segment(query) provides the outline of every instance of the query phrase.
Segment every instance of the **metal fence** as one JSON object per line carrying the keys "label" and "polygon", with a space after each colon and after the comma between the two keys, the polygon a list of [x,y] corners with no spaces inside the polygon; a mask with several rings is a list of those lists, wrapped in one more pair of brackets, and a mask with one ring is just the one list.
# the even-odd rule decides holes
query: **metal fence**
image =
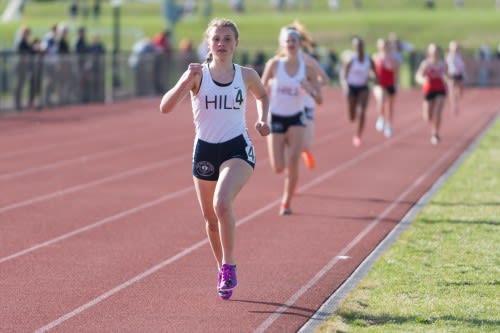
{"label": "metal fence", "polygon": [[171,87],[186,68],[188,63],[196,60],[189,56],[178,54],[150,53],[138,55],[130,53],[108,54],[60,55],[20,55],[10,52],[2,52],[0,56],[0,112],[36,110],[73,104],[102,103],[140,96],[157,96],[162,94]]}
{"label": "metal fence", "polygon": [[[175,83],[190,62],[198,61],[195,54],[171,53],[173,54],[155,53],[137,54],[125,52],[118,53],[53,56],[41,55],[21,55],[11,52],[2,52],[0,56],[0,112],[19,111],[30,109],[38,110],[72,104],[101,103],[142,96],[160,96]],[[500,86],[500,59],[479,60],[471,56],[466,59],[467,67],[466,84],[470,86]],[[406,65],[409,69],[411,82],[405,85],[415,86],[413,76],[423,55],[413,53],[406,57]],[[248,53],[239,57],[244,64],[248,58]],[[338,77],[335,72],[331,78]]]}

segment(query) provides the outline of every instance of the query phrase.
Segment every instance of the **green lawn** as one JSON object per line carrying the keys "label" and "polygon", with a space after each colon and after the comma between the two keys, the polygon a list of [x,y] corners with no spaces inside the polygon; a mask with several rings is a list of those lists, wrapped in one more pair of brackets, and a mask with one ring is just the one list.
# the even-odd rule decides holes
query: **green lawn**
{"label": "green lawn", "polygon": [[356,288],[352,290],[340,305],[335,315],[318,328],[318,332],[498,332],[500,325],[500,147],[500,120],[494,125],[475,150],[458,169],[390,249],[382,255],[372,269]]}

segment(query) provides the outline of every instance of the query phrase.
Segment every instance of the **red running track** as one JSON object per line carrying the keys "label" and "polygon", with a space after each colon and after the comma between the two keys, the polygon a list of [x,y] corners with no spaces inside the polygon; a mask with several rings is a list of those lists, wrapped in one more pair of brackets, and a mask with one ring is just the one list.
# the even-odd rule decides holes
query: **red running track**
{"label": "red running track", "polygon": [[[204,226],[193,188],[190,169],[193,129],[190,107],[187,102],[170,116],[158,113],[159,98],[135,100],[115,104],[65,108],[55,110],[2,116],[0,123],[0,332],[54,331],[59,332],[291,332],[300,328],[328,296],[332,294],[474,139],[497,115],[499,109],[498,90],[468,90],[462,102],[463,112],[457,117],[445,108],[441,145],[431,147],[429,129],[420,117],[421,95],[417,90],[401,91],[397,97],[395,135],[388,140],[374,130],[375,114],[372,103],[368,112],[363,145],[359,149],[351,146],[353,126],[347,122],[345,103],[338,88],[326,89],[326,103],[317,110],[314,149],[318,167],[312,171],[302,168],[298,194],[293,204],[294,216],[278,217],[278,207],[283,181],[282,176],[273,174],[268,164],[265,140],[252,131],[258,159],[255,173],[238,198],[235,207],[237,218],[237,255],[239,283],[231,301],[221,301],[216,295],[216,268],[204,231]],[[249,124],[254,123],[255,115],[253,107],[248,114]]]}

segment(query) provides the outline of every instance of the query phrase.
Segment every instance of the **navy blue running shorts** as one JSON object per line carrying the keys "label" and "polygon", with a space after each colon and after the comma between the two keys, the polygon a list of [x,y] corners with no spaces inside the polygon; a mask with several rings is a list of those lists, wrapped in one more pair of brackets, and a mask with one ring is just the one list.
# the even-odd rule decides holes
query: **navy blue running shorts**
{"label": "navy blue running shorts", "polygon": [[304,112],[299,112],[292,116],[282,116],[271,114],[271,133],[282,133],[282,134],[287,132],[290,126],[300,126],[305,127],[306,125],[305,119]]}
{"label": "navy blue running shorts", "polygon": [[211,181],[217,181],[219,177],[219,170],[221,165],[226,161],[234,158],[238,158],[244,160],[253,168],[255,167],[255,154],[253,145],[248,136],[242,134],[228,141],[220,143],[210,143],[199,139],[196,141],[193,155],[192,172],[193,176],[199,179]]}

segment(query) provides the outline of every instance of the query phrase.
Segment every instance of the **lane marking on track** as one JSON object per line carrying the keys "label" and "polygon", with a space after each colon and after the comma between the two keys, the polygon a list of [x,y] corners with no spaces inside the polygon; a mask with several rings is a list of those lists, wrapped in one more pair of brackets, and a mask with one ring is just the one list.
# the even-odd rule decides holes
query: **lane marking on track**
{"label": "lane marking on track", "polygon": [[[116,132],[112,132],[111,134],[107,134],[101,137],[92,136],[91,138],[88,138],[77,140],[66,138],[56,138],[56,140],[64,140],[64,142],[51,143],[40,145],[37,140],[37,146],[24,149],[18,149],[8,152],[2,152],[0,155],[0,160],[16,157],[16,156],[29,155],[37,153],[41,153],[46,151],[74,145],[85,144],[98,143],[104,140],[121,141],[121,131]],[[128,133],[128,129],[122,132]]]}
{"label": "lane marking on track", "polygon": [[142,204],[114,215],[107,217],[89,225],[72,231],[42,243],[36,245],[0,259],[0,264],[27,254],[37,250],[54,244],[63,240],[106,224],[135,213],[144,209],[146,209],[171,199],[177,198],[193,190],[192,186],[170,193],[151,201]]}
{"label": "lane marking on track", "polygon": [[[185,158],[191,158],[191,155],[183,157],[181,157],[174,159],[147,165],[139,168],[134,169],[107,177],[95,180],[87,183],[83,183],[78,185],[54,192],[49,193],[2,207],[0,207],[0,214],[7,211],[33,204],[54,198],[59,197],[85,189],[118,179],[123,178],[154,169],[170,163],[176,163]],[[318,141],[325,141],[330,138],[334,138],[343,134],[344,130],[334,134],[328,134]],[[265,162],[267,158],[261,161]]]}
{"label": "lane marking on track", "polygon": [[54,198],[59,197],[85,189],[123,178],[142,173],[173,164],[178,163],[189,158],[188,156],[182,156],[176,158],[150,164],[110,176],[89,182],[80,184],[76,186],[38,196],[33,198],[2,207],[0,207],[0,213],[2,213],[15,209],[37,203]]}
{"label": "lane marking on track", "polygon": [[25,149],[21,150],[17,150],[1,154],[0,155],[0,160],[9,158],[21,155],[25,155],[43,152],[49,150],[53,150],[51,149],[58,148],[72,145],[74,144],[87,143],[93,140],[84,139],[80,139],[82,140],[76,140],[68,141],[64,143],[58,143],[48,144],[34,148]]}
{"label": "lane marking on track", "polygon": [[[45,332],[57,326],[96,305],[119,292],[149,276],[180,259],[188,255],[204,245],[208,244],[208,239],[204,239],[194,244],[177,254],[154,266],[142,273],[106,292],[94,299],[80,306],[51,322],[36,330],[35,333]],[[362,152],[354,158],[340,165],[335,168],[303,186],[299,188],[299,192],[303,191],[323,181],[327,178],[331,177],[350,166],[390,146],[419,129],[425,127],[420,123],[416,123],[403,134],[374,147]],[[251,214],[246,216],[236,223],[237,227],[242,225],[252,220],[256,217],[270,210],[281,203],[281,198],[278,198],[265,206],[255,211]]]}
{"label": "lane marking on track", "polygon": [[[137,212],[144,209],[150,208],[156,205],[175,198],[182,195],[195,190],[192,185],[185,188],[151,201],[143,203],[140,205],[113,215],[105,218],[86,226],[77,229],[59,236],[17,252],[2,258],[0,258],[0,264],[27,254],[37,250],[54,244],[58,242],[79,234],[93,229]],[[334,137],[338,135],[327,135],[325,138]],[[264,162],[269,159],[266,158],[261,161]]]}
{"label": "lane marking on track", "polygon": [[[61,190],[54,192],[49,193],[2,207],[0,207],[0,214],[14,209],[37,203],[54,198],[63,196],[67,194],[73,193],[87,188],[111,181],[118,178],[124,178],[142,172],[140,167],[136,169],[130,170],[122,173],[107,177],[95,180],[91,182],[82,184]],[[342,135],[350,129],[344,128],[338,132],[329,134],[321,138],[316,140],[318,145],[323,143],[328,142],[328,139],[332,139],[338,137]],[[145,170],[149,171],[150,166],[144,166]],[[151,167],[152,170],[156,167]]]}
{"label": "lane marking on track", "polygon": [[75,158],[67,159],[58,161],[54,163],[33,167],[18,171],[4,174],[0,174],[0,180],[6,180],[14,178],[31,174],[35,174],[39,172],[80,163],[84,163],[103,158],[109,157],[133,150],[147,147],[151,147],[159,145],[164,145],[168,141],[159,142],[151,143],[152,142],[129,145],[125,147],[107,150],[95,153],[89,154]]}
{"label": "lane marking on track", "polygon": [[[458,141],[444,154],[423,174],[416,179],[411,186],[398,196],[398,198],[390,205],[375,219],[368,225],[350,242],[337,254],[306,283],[281,306],[260,325],[253,333],[265,332],[278,318],[294,304],[340,261],[340,256],[346,256],[351,249],[355,246],[397,206],[402,201],[431,174],[439,167],[468,140],[470,140],[470,135],[484,126],[483,121],[480,121],[479,124],[469,129],[463,137]],[[487,117],[486,124],[491,118],[486,115],[481,120]]]}
{"label": "lane marking on track", "polygon": [[[14,259],[51,245],[82,233],[127,216],[137,212],[141,210],[153,207],[153,206],[175,198],[179,196],[178,193],[186,194],[192,190],[192,186],[176,191],[170,195],[166,195],[160,198],[144,203],[140,205],[105,218],[86,226],[77,229],[59,236],[17,252],[2,258],[0,258],[0,264]],[[345,131],[340,131],[336,133],[324,136],[320,139],[318,141],[322,144],[341,135],[343,135]],[[262,159],[262,163],[268,160],[268,158]]]}

